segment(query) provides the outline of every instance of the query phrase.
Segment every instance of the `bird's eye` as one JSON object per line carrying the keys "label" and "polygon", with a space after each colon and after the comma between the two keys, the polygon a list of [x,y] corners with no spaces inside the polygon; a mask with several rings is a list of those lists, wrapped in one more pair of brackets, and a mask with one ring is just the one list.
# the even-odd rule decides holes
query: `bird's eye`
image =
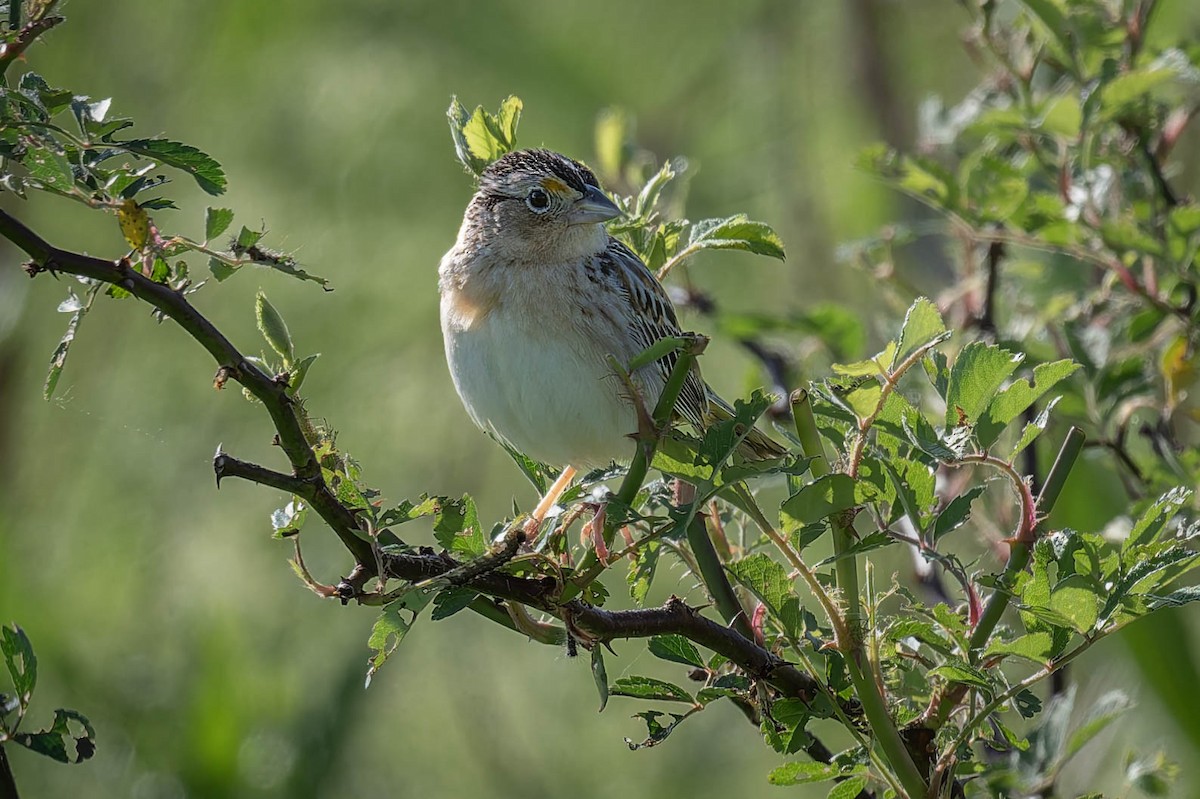
{"label": "bird's eye", "polygon": [[548,194],[542,189],[536,188],[529,192],[526,199],[527,206],[536,213],[541,213],[548,209],[550,205],[550,199]]}

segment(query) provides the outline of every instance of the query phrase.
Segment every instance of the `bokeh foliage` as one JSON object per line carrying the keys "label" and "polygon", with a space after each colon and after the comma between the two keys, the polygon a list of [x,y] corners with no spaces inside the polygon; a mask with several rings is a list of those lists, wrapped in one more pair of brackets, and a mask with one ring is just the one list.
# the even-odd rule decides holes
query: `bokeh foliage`
{"label": "bokeh foliage", "polygon": [[[859,86],[834,43],[865,36],[852,8],[758,6],[730,17],[716,8],[689,11],[688,31],[674,29],[672,13],[625,9],[551,10],[501,4],[486,25],[436,6],[387,14],[363,7],[330,21],[327,6],[299,4],[287,19],[234,5],[168,9],[165,4],[140,12],[68,8],[73,20],[37,58],[52,82],[116,95],[120,112],[205,144],[237,178],[228,205],[265,216],[337,290],[331,300],[262,275],[261,283],[305,338],[332,352],[309,386],[324,411],[352,402],[363,413],[335,421],[380,484],[453,492],[474,484],[489,517],[503,514],[509,494],[524,492],[504,458],[464,425],[445,381],[436,340],[431,266],[448,243],[467,189],[446,150],[438,109],[453,90],[484,98],[518,91],[537,112],[525,127],[561,149],[586,155],[595,108],[615,100],[637,110],[643,140],[666,152],[687,152],[702,166],[687,207],[714,215],[738,208],[772,221],[794,248],[787,269],[753,267],[717,255],[692,272],[732,311],[714,321],[718,329],[762,329],[759,309],[786,310],[802,335],[833,313],[812,300],[849,296],[871,282],[829,270],[833,243],[870,231],[889,214],[889,199],[849,172],[855,136],[906,139],[904,129],[873,131],[882,109],[853,104],[855,94],[803,79],[833,63],[841,85]],[[353,621],[306,601],[277,576],[276,552],[251,543],[273,505],[243,486],[218,499],[201,489],[213,440],[257,442],[269,453],[254,412],[201,393],[207,366],[183,343],[114,313],[104,317],[106,335],[72,365],[67,403],[37,407],[46,346],[62,332],[34,315],[4,344],[15,379],[5,381],[10,451],[37,451],[4,495],[1,607],[31,627],[43,615],[36,639],[79,671],[67,702],[129,721],[115,742],[120,752],[137,752],[136,767],[111,759],[105,773],[145,791],[226,791],[250,785],[295,796],[313,752],[335,752],[337,728],[392,702],[414,717],[434,711],[397,686],[387,699],[357,694],[364,631]],[[442,741],[444,750],[470,749],[511,792],[551,779],[543,761],[569,762],[568,774],[604,773],[607,789],[656,779],[682,792],[721,785],[735,760],[774,761],[695,736],[654,752],[655,763],[626,760],[615,775],[589,755],[629,730],[622,720],[561,718],[577,741],[595,735],[596,744],[540,750],[557,735],[530,724],[510,673],[543,668],[546,651],[493,643],[494,633],[469,627],[475,655],[430,636],[404,653],[406,671],[432,664],[419,694],[461,695],[467,708],[512,708],[499,726],[523,728],[526,746],[494,755],[494,741]],[[898,107],[909,109],[945,63],[923,58],[935,46],[944,54],[963,20],[935,11],[932,2],[908,16],[893,11],[887,47],[917,87],[891,86]],[[884,330],[841,315],[847,336],[827,343],[804,338],[811,370],[864,355]],[[114,226],[96,227],[55,205],[36,217],[51,238],[94,236],[96,251],[122,247]],[[84,59],[104,34],[170,42],[150,69],[125,52]],[[1123,506],[1114,490],[1109,508],[1090,496],[1062,509],[1077,527],[1093,529]],[[247,342],[255,332],[250,284],[246,302],[211,309]],[[403,772],[407,780],[446,780],[430,791],[486,792],[470,780],[482,770],[457,774]],[[706,371],[762,379],[718,339]],[[588,52],[561,48],[561,26],[569,21],[602,37]],[[1181,11],[1165,6],[1150,33],[1170,44],[1185,27]],[[663,80],[633,81],[604,54],[616,51]],[[938,270],[900,260],[928,294],[938,288]],[[382,756],[402,746],[384,733],[353,742]],[[210,110],[234,85],[244,86],[246,100],[224,115]],[[362,774],[357,750],[339,762],[365,788],[384,773]],[[403,738],[411,764],[430,762],[417,735]],[[55,574],[62,605],[30,600],[50,582]],[[35,285],[30,303],[57,304],[60,291]],[[155,394],[116,375],[158,375]],[[49,532],[85,528],[97,531],[79,544]],[[560,691],[575,691],[582,674],[563,667]],[[691,765],[699,750],[716,768],[701,777]],[[620,14],[663,16],[611,28]],[[190,452],[196,468],[178,472],[179,450]],[[254,675],[254,664],[275,664],[274,679]],[[231,517],[230,507],[255,507],[259,517]],[[190,41],[207,17],[214,36]],[[405,286],[394,293],[379,290],[385,279]],[[108,645],[80,630],[105,630]],[[130,466],[113,473],[112,452]],[[149,475],[135,464],[148,461],[161,466]],[[887,300],[857,306],[866,316]],[[316,727],[310,739],[290,731]],[[677,53],[698,55],[683,66]]]}

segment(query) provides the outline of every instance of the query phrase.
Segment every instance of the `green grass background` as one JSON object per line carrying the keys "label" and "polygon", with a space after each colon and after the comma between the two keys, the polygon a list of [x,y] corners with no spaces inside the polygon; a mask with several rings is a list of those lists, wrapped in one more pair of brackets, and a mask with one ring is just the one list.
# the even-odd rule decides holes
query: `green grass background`
{"label": "green grass background", "polygon": [[[881,138],[911,146],[918,102],[933,92],[955,103],[979,77],[958,41],[965,16],[952,2],[530,2],[326,2],[156,1],[64,4],[68,22],[28,53],[28,66],[78,93],[114,98],[113,112],[136,118],[140,135],[165,135],[195,144],[225,164],[238,224],[270,226],[269,240],[336,285],[332,293],[261,270],[198,294],[198,306],[244,349],[257,348],[252,296],[261,287],[289,321],[299,351],[323,353],[305,387],[311,410],[340,430],[339,440],[389,498],[471,491],[488,519],[535,498],[501,451],[468,423],[445,371],[437,319],[436,264],[453,239],[471,188],[451,149],[444,114],[451,95],[492,108],[510,92],[526,101],[519,140],[588,158],[596,113],[613,104],[635,113],[642,142],[661,154],[687,154],[695,169],[688,206],[692,219],[744,211],[775,226],[790,249],[784,265],[734,252],[699,259],[692,274],[730,309],[787,311],[838,300],[858,309],[876,343],[894,309],[881,310],[870,277],[836,262],[836,246],[906,212],[896,197],[850,168],[858,148]],[[234,391],[213,392],[209,357],[169,323],[157,326],[142,307],[101,299],[82,327],[54,402],[40,399],[46,362],[67,320],[53,311],[71,282],[24,278],[9,247],[0,285],[0,617],[24,625],[42,661],[34,722],[59,705],[80,708],[98,727],[99,754],[87,765],[67,768],[16,750],[13,766],[26,796],[247,797],[390,796],[471,797],[700,797],[782,795],[765,774],[781,761],[731,706],[713,705],[655,750],[630,753],[621,739],[642,734],[635,701],[614,699],[600,716],[586,660],[528,642],[468,614],[417,628],[367,692],[362,688],[372,611],[318,601],[289,573],[287,545],[270,540],[268,514],[286,499],[269,489],[228,481],[216,492],[209,462],[218,443],[240,456],[280,466],[265,415]],[[1121,685],[1142,703],[1133,720],[1086,751],[1064,787],[1119,789],[1120,753],[1162,745],[1185,766],[1185,785],[1196,785],[1195,755],[1117,640],[1097,646],[1079,668],[1085,697]],[[114,219],[47,197],[20,204],[4,202],[54,242],[114,258],[125,247]],[[1179,684],[1198,610],[1141,627],[1143,658]],[[159,215],[162,227],[201,237],[206,198],[184,178],[169,189],[184,210]],[[727,395],[742,391],[753,366],[719,340],[705,360],[709,378]],[[350,565],[336,543],[314,522],[305,535],[307,560],[320,579],[332,581]],[[1063,501],[1064,517],[1093,529],[1118,508],[1077,486]],[[1165,2],[1155,34],[1172,41],[1200,27],[1200,9]],[[680,678],[628,642],[609,661],[609,677],[647,672]],[[912,279],[934,293],[946,274],[916,262]],[[661,570],[659,593],[692,591],[676,570]],[[1174,707],[1196,710],[1195,683],[1183,678]],[[427,528],[405,529],[412,543],[431,542]],[[1195,190],[1197,169],[1193,157],[1182,180]]]}

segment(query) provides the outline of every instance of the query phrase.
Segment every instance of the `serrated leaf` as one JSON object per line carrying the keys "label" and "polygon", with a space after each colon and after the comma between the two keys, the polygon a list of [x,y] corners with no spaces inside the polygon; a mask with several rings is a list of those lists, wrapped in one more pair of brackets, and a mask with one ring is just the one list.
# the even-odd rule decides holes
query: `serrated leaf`
{"label": "serrated leaf", "polygon": [[728,564],[726,568],[734,578],[766,605],[774,617],[780,621],[788,635],[794,638],[801,637],[803,624],[799,599],[792,587],[792,582],[783,566],[763,553],[755,553]]}
{"label": "serrated leaf", "polygon": [[[26,732],[18,732],[11,737],[13,741],[33,751],[63,763],[79,763],[92,757],[95,753],[95,731],[87,717],[73,710],[59,708],[55,712],[54,722],[48,730],[30,733]],[[77,735],[70,730],[72,721],[82,728],[82,733]],[[67,746],[69,740],[74,742],[74,753],[69,752]]]}
{"label": "serrated leaf", "polygon": [[674,701],[695,704],[692,695],[683,689],[673,684],[653,678],[641,676],[634,676],[619,679],[609,687],[610,695],[660,701]]}
{"label": "serrated leaf", "polygon": [[[425,590],[411,590],[385,607],[373,626],[367,645],[376,653],[369,659],[369,668],[364,682],[368,687],[373,677],[401,643],[409,631],[418,614],[432,598]],[[404,618],[403,613],[411,614],[409,619]]]}
{"label": "serrated leaf", "polygon": [[823,476],[803,486],[781,505],[781,511],[787,522],[784,526],[791,529],[819,521],[832,515],[852,508],[870,499],[868,489],[863,481],[857,481],[843,473],[832,473]]}
{"label": "serrated leaf", "polygon": [[867,785],[868,781],[866,777],[861,775],[856,775],[839,782],[831,788],[827,795],[827,799],[854,799]]}
{"label": "serrated leaf", "polygon": [[943,536],[955,530],[969,520],[971,511],[971,503],[985,492],[987,485],[975,485],[950,501],[934,521],[932,535],[935,542]]}
{"label": "serrated leaf", "polygon": [[1038,364],[1033,370],[1033,383],[1024,378],[1018,379],[996,395],[980,418],[976,426],[976,434],[981,447],[989,447],[1009,424],[1058,383],[1081,367],[1072,360],[1060,360],[1054,362]]}
{"label": "serrated leaf", "polygon": [[1032,443],[1048,427],[1051,411],[1062,397],[1054,397],[1046,406],[1033,420],[1025,425],[1009,456],[1009,462],[1015,460],[1016,456]]}
{"label": "serrated leaf", "polygon": [[1183,486],[1177,486],[1161,496],[1141,515],[1131,530],[1122,547],[1123,560],[1125,560],[1125,555],[1137,547],[1153,541],[1186,503],[1192,498],[1192,490]]}
{"label": "serrated leaf", "polygon": [[987,648],[984,653],[985,658],[993,656],[1014,656],[1030,660],[1043,665],[1048,662],[1053,653],[1054,645],[1052,637],[1048,632],[1032,632],[1008,642],[994,640]]}
{"label": "serrated leaf", "polygon": [[936,304],[927,298],[921,297],[912,304],[906,313],[897,348],[889,368],[894,370],[897,365],[914,352],[943,337],[946,333],[946,329]]}
{"label": "serrated leaf", "polygon": [[487,544],[478,515],[476,504],[470,496],[464,494],[461,499],[442,499],[435,515],[433,530],[435,538],[442,547],[453,553],[474,557],[482,555],[487,548]]}
{"label": "serrated leaf", "polygon": [[209,207],[206,209],[205,224],[205,235],[206,241],[210,241],[219,236],[227,230],[234,217],[234,213],[231,209]]}
{"label": "serrated leaf", "polygon": [[490,163],[516,148],[516,130],[522,108],[522,101],[513,95],[503,101],[497,115],[492,115],[479,106],[469,113],[459,102],[456,97],[452,99],[447,115],[457,156],[463,166],[478,177]]}
{"label": "serrated leaf", "polygon": [[804,702],[794,699],[784,699],[772,704],[769,716],[764,716],[760,728],[766,742],[778,753],[788,755],[801,751],[812,742],[812,736],[806,731],[806,726],[813,714]]}
{"label": "serrated leaf", "polygon": [[43,185],[64,192],[70,191],[74,185],[74,176],[70,163],[63,154],[44,148],[33,148],[26,153],[22,160],[31,177]]}
{"label": "serrated leaf", "polygon": [[780,259],[785,259],[783,242],[771,227],[764,223],[752,221],[744,214],[740,214],[721,219],[709,219],[696,222],[691,229],[688,246],[703,249],[733,249],[747,251]]}
{"label": "serrated leaf", "polygon": [[285,369],[289,367],[294,358],[294,346],[288,328],[281,315],[268,300],[264,293],[260,290],[256,296],[255,312],[258,329],[270,347],[283,358]]}
{"label": "serrated leaf", "polygon": [[213,195],[222,194],[226,188],[226,177],[220,164],[210,156],[198,149],[189,145],[165,139],[139,139],[116,143],[125,150],[182,170],[190,174],[204,192]]}
{"label": "serrated leaf", "polygon": [[993,690],[993,685],[985,673],[961,660],[957,660],[942,664],[928,671],[928,677],[938,677],[950,682],[962,683],[989,692]]}
{"label": "serrated leaf", "polygon": [[266,230],[260,231],[255,231],[243,225],[234,241],[234,245],[235,250],[243,251],[257,245],[266,234]]}
{"label": "serrated leaf", "polygon": [[656,540],[648,542],[638,549],[630,566],[627,578],[631,597],[638,605],[643,605],[654,578],[659,557],[661,543]]}
{"label": "serrated leaf", "polygon": [[690,666],[705,668],[705,663],[698,650],[693,643],[679,634],[653,636],[650,640],[648,649],[651,654],[661,659]]}
{"label": "serrated leaf", "polygon": [[785,764],[771,771],[768,777],[768,782],[773,785],[784,786],[822,782],[834,779],[842,774],[841,769],[834,765],[816,762],[798,762]]}
{"label": "serrated leaf", "polygon": [[234,274],[238,269],[227,264],[223,261],[215,257],[210,257],[208,263],[209,271],[218,282],[222,282]]}
{"label": "serrated leaf", "polygon": [[991,402],[997,390],[1023,360],[1024,356],[975,340],[962,349],[951,368],[946,398],[947,404],[945,424],[948,430],[960,424],[960,415],[969,424],[976,424]]}

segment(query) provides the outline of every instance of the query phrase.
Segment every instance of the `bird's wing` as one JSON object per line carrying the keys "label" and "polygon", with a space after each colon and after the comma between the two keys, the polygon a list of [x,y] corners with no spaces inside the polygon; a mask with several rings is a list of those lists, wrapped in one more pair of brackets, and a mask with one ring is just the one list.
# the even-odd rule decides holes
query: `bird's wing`
{"label": "bird's wing", "polygon": [[[606,250],[600,254],[601,266],[610,265],[623,297],[629,304],[630,331],[637,345],[636,351],[642,351],[662,339],[683,335],[674,308],[661,284],[636,253],[611,236]],[[701,376],[698,365],[694,365],[685,382],[676,405],[676,411],[687,421],[702,431],[709,417],[709,391]],[[673,351],[646,368],[658,369],[664,385],[678,359],[678,353]]]}

